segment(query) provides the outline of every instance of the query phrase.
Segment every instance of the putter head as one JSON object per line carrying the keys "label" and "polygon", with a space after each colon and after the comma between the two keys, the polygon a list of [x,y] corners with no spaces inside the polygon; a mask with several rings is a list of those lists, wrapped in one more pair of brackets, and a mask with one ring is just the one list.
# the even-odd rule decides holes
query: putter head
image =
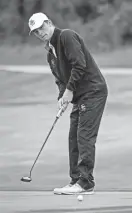
{"label": "putter head", "polygon": [[31,182],[32,181],[31,177],[23,177],[22,176],[21,181],[26,182]]}

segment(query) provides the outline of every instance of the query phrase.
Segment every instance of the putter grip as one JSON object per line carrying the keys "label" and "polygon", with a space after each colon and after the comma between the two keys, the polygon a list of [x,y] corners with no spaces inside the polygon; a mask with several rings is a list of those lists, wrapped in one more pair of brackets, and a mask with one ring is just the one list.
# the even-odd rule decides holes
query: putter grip
{"label": "putter grip", "polygon": [[58,112],[56,116],[58,118],[61,116],[64,110],[63,107],[58,111]]}

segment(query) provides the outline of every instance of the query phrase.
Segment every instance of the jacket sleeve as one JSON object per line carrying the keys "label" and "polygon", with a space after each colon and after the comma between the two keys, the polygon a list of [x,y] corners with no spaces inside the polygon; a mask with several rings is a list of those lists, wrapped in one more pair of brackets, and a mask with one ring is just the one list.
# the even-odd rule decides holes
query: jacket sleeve
{"label": "jacket sleeve", "polygon": [[70,30],[66,30],[62,32],[61,37],[61,41],[64,48],[64,51],[67,58],[72,67],[71,74],[70,78],[67,84],[66,88],[72,91],[76,91],[78,85],[81,79],[84,75],[86,71],[86,63],[85,56],[82,50],[80,41],[75,32]]}
{"label": "jacket sleeve", "polygon": [[57,85],[59,90],[59,94],[57,100],[58,100],[62,97],[64,92],[66,88],[65,85],[56,78],[55,77],[55,82]]}
{"label": "jacket sleeve", "polygon": [[62,97],[64,92],[66,88],[66,86],[59,80],[55,74],[54,69],[55,69],[57,68],[53,68],[51,64],[49,54],[47,56],[47,61],[49,65],[53,75],[54,75],[55,79],[55,82],[58,87],[59,93],[57,100],[58,100]]}

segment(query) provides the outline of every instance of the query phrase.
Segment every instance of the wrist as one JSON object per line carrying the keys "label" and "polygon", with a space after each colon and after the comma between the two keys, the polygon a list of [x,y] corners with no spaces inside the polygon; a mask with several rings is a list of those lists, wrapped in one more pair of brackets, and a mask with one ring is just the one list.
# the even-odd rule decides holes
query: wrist
{"label": "wrist", "polygon": [[65,92],[73,93],[73,91],[72,91],[67,88],[66,88]]}

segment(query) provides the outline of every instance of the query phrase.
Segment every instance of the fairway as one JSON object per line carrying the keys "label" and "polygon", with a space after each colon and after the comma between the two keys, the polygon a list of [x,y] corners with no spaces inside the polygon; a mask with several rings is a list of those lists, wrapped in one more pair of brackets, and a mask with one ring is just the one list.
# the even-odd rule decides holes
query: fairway
{"label": "fairway", "polygon": [[[68,142],[69,120],[69,116],[72,106],[70,105],[68,109],[58,122],[43,151],[33,171],[32,177],[33,181],[30,183],[22,183],[20,180],[22,176],[27,176],[31,166],[42,145],[43,142],[55,118],[57,111],[57,90],[54,81],[54,77],[49,74],[37,74],[0,71],[0,157],[0,190],[51,190],[55,187],[65,184],[69,181],[68,154]],[[95,170],[96,190],[132,190],[132,181],[131,183],[132,172],[131,168],[132,156],[131,152],[132,148],[131,136],[132,118],[132,75],[109,75],[105,74],[109,89],[109,94],[107,103],[101,125],[96,148],[96,165]]]}

